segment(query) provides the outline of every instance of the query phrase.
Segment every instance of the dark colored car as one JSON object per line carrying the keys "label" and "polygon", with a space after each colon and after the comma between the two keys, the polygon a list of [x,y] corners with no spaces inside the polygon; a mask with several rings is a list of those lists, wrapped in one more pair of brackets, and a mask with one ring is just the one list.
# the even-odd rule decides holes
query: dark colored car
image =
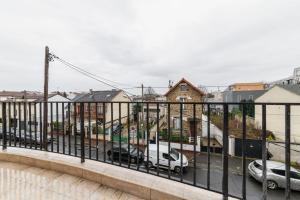
{"label": "dark colored car", "polygon": [[[129,150],[128,148],[128,144],[124,144],[124,143],[121,144],[121,148],[119,148],[119,143],[114,143],[113,146],[112,151],[111,149],[107,151],[107,156],[108,154],[109,159],[117,160],[118,162],[120,154],[121,156],[121,161],[126,162],[128,162],[128,158],[130,163],[137,163],[137,160],[139,160],[139,163],[142,163],[144,159],[144,156],[143,151],[139,150],[139,154],[138,156],[138,151],[136,147],[132,145],[129,145]],[[120,151],[121,149],[121,153]]]}
{"label": "dark colored car", "polygon": [[[6,137],[7,141],[11,140],[9,141],[14,142],[14,141],[18,142],[21,142],[23,144],[30,144],[30,143],[39,145],[41,144],[40,133],[35,134],[33,131],[31,134],[31,138],[29,132],[26,132],[26,136],[25,134],[23,130],[22,129],[21,135],[17,129],[16,133],[10,132],[12,133],[7,132]],[[47,138],[47,142],[50,143],[51,143],[51,138],[48,134]],[[3,134],[4,133],[0,132],[0,139],[3,139]]]}

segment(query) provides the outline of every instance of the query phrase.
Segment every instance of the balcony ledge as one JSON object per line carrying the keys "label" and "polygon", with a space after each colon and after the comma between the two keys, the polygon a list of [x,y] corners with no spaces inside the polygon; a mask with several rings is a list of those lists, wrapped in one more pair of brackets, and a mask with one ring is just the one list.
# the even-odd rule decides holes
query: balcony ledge
{"label": "balcony ledge", "polygon": [[[209,199],[212,200],[219,200],[224,199],[222,195],[217,193],[170,180],[163,178],[128,169],[97,161],[87,160],[83,163],[80,162],[80,158],[59,154],[33,150],[10,147],[5,150],[0,150],[0,160],[5,161],[19,163],[55,171],[72,175],[87,179],[115,189],[120,190],[141,198],[150,200],[154,199],[171,200],[205,200]],[[228,198],[232,200],[236,198]]]}

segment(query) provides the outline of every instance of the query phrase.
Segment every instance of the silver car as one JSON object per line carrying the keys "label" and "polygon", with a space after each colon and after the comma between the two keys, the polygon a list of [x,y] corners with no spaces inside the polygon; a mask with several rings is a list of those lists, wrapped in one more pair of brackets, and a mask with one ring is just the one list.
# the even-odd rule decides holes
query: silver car
{"label": "silver car", "polygon": [[[266,163],[267,187],[272,190],[274,190],[278,188],[285,188],[286,184],[285,171],[285,164],[280,162],[272,161],[267,160]],[[253,177],[255,179],[260,182],[262,182],[262,168],[263,168],[262,164],[262,160],[256,160],[252,162],[248,165],[248,167],[249,175]],[[290,169],[290,173],[291,189],[300,191],[300,172],[294,168],[292,166]]]}

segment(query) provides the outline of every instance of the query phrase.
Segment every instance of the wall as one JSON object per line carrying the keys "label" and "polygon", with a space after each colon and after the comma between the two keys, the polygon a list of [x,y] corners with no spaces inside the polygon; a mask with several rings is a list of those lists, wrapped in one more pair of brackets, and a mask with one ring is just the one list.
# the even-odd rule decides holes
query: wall
{"label": "wall", "polygon": [[[282,105],[266,105],[266,129],[272,131],[276,137],[277,140],[281,141],[285,141],[285,107]],[[287,103],[300,102],[300,96],[283,89],[277,86],[275,86],[262,96],[257,99],[256,102],[283,102]],[[291,106],[291,142],[300,143],[300,106]],[[256,104],[255,109],[255,122],[258,127],[261,128],[262,120],[262,106]]]}
{"label": "wall", "polygon": [[[269,152],[273,155],[272,160],[276,160],[278,161],[285,162],[285,145],[282,143],[267,143],[267,145]],[[297,162],[299,165],[300,163],[300,144],[291,144],[290,148],[291,150],[291,162]]]}
{"label": "wall", "polygon": [[[112,102],[130,102],[130,100],[128,96],[123,92],[121,92],[113,98]],[[119,103],[113,103],[113,120],[115,120],[119,119]],[[105,118],[106,116],[106,122],[110,122],[111,120],[111,105],[112,104],[108,103],[106,105],[106,113]],[[127,115],[127,103],[122,103],[121,106],[121,118],[126,117]],[[130,105],[132,105],[131,103]]]}

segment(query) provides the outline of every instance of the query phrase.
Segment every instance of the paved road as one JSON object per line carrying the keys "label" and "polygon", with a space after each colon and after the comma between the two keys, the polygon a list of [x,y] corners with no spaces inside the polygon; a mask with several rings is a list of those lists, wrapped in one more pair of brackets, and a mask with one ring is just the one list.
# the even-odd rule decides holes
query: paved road
{"label": "paved road", "polygon": [[[193,160],[191,157],[189,160],[189,166],[186,172],[182,175],[183,182],[193,183],[194,171],[196,174],[196,182],[197,186],[207,187],[207,154],[197,154],[196,159],[196,170],[194,170],[193,165]],[[242,176],[241,174],[242,160],[238,158],[229,158],[229,194],[241,197],[242,191]],[[222,157],[219,155],[212,155],[211,158],[210,180],[211,188],[218,191],[222,191]],[[247,195],[247,199],[253,200],[257,200],[261,199],[262,191],[262,185],[247,175],[246,184]],[[268,191],[268,199],[275,200],[279,200],[284,199],[284,189],[280,189],[275,191]],[[91,152],[88,146],[88,140],[86,144],[85,152],[86,158],[89,158],[89,155],[92,159],[96,159],[96,146],[93,142],[92,145]],[[103,162],[104,159],[104,143],[100,142],[98,145],[98,159]],[[292,191],[291,198],[293,200],[300,199],[300,192]],[[75,153],[75,139],[71,137],[71,154],[74,155]],[[63,151],[63,140],[60,136],[59,141],[59,152],[62,153]],[[65,138],[65,153],[68,154],[69,153],[68,138]],[[180,180],[180,175],[171,172],[170,176],[173,179]],[[160,175],[167,177],[168,175],[168,170],[159,170]],[[77,156],[80,156],[80,142],[78,138],[77,143]],[[143,163],[139,164],[139,170],[145,172],[147,171]],[[56,152],[57,150],[57,141],[54,141],[53,146],[53,151]],[[105,146],[106,146],[106,151],[111,148],[111,143],[107,142]],[[157,174],[157,169],[151,169],[149,173]],[[132,165],[131,168],[136,169],[137,167],[136,165]],[[127,167],[127,163],[122,163],[122,166]],[[48,149],[51,151],[51,146],[49,143]],[[111,162],[107,157],[106,162]],[[114,164],[120,164],[115,161]],[[251,161],[247,161],[248,163]]]}

